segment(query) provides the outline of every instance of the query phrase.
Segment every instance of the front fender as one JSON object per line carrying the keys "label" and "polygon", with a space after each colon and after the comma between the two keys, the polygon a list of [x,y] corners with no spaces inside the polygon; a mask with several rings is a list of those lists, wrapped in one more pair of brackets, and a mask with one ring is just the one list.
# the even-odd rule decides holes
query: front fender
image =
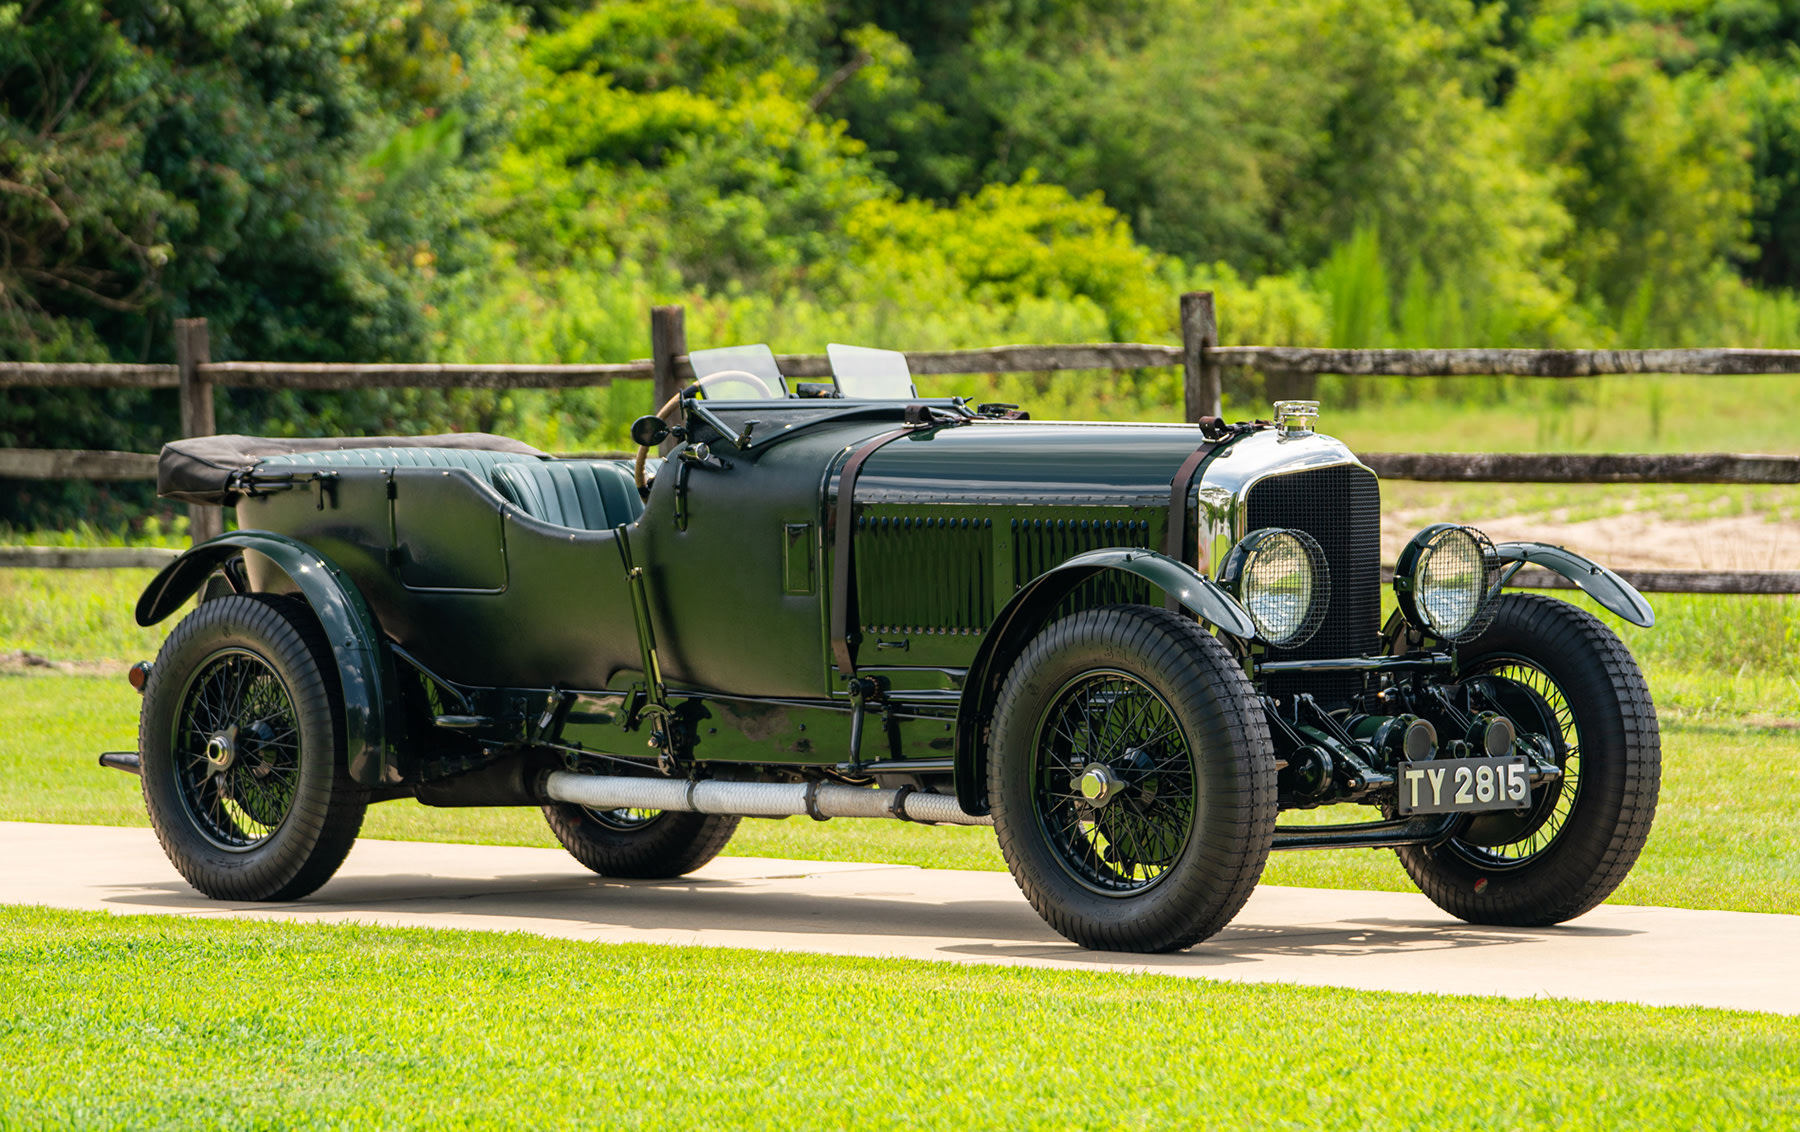
{"label": "front fender", "polygon": [[1106,548],[1078,555],[1025,584],[996,616],[973,660],[962,689],[955,740],[955,783],[959,803],[968,814],[986,813],[983,732],[1011,659],[1022,651],[1027,641],[1046,623],[1060,603],[1082,583],[1102,573],[1116,570],[1148,581],[1205,622],[1239,638],[1253,639],[1258,635],[1249,614],[1226,591],[1188,565],[1154,551],[1135,548]]}
{"label": "front fender", "polygon": [[394,688],[391,652],[365,599],[349,576],[317,550],[280,534],[255,530],[230,532],[193,547],[161,570],[145,590],[136,607],[136,620],[145,627],[156,624],[180,607],[223,562],[249,549],[269,557],[295,584],[319,620],[331,645],[343,694],[345,742],[351,776],[358,784],[370,787],[382,785],[390,764],[387,722],[400,716],[388,710],[388,698]]}
{"label": "front fender", "polygon": [[1652,627],[1655,622],[1654,612],[1648,602],[1631,584],[1609,569],[1559,546],[1535,542],[1509,542],[1496,545],[1495,549],[1502,562],[1527,563],[1548,569],[1567,578],[1605,608],[1632,624],[1644,628]]}

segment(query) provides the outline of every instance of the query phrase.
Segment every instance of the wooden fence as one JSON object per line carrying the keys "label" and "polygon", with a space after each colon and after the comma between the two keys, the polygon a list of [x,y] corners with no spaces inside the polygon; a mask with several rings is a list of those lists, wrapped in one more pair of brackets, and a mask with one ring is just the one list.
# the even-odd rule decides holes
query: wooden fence
{"label": "wooden fence", "polygon": [[[1643,374],[1730,375],[1800,374],[1800,350],[1678,349],[1622,351],[1485,349],[1363,350],[1259,346],[1219,347],[1214,297],[1209,291],[1181,296],[1182,346],[1124,343],[1001,346],[981,349],[906,352],[915,375],[947,375],[1182,367],[1185,420],[1220,413],[1223,368],[1245,366],[1268,374],[1439,377],[1510,375],[1557,379]],[[0,388],[166,388],[178,392],[183,437],[215,432],[214,387],[326,391],[366,388],[555,389],[598,387],[623,379],[649,379],[659,405],[690,380],[683,307],[663,306],[651,310],[652,358],[621,363],[586,365],[335,364],[268,362],[212,362],[205,319],[176,321],[176,365],[0,363]],[[1453,482],[1668,483],[1800,484],[1800,457],[1721,453],[1650,455],[1442,453],[1367,453],[1361,457],[1383,478]],[[118,480],[154,479],[156,458],[152,454],[0,448],[0,478]],[[1733,593],[1800,593],[1800,572],[1621,571],[1647,592]],[[0,566],[137,566],[158,564],[174,552],[112,548],[94,550],[0,547]],[[825,355],[778,355],[782,374],[797,378],[826,377],[831,371]],[[198,541],[223,529],[220,508],[191,507],[191,530]],[[1534,570],[1521,572],[1517,582],[1542,589],[1567,585],[1559,576]]]}

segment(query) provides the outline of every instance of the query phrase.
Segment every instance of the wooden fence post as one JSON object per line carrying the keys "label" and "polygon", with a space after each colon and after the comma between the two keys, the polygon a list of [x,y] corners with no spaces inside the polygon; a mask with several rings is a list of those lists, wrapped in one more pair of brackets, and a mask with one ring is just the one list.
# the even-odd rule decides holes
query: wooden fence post
{"label": "wooden fence post", "polygon": [[1183,344],[1183,384],[1185,419],[1190,423],[1198,423],[1203,416],[1220,416],[1222,412],[1222,385],[1220,367],[1205,359],[1204,351],[1219,345],[1213,292],[1203,291],[1182,294],[1180,301],[1180,314]]}
{"label": "wooden fence post", "polygon": [[[213,435],[216,431],[213,386],[199,371],[199,367],[210,362],[210,345],[207,321],[203,318],[174,320],[174,333],[180,381],[180,426],[184,437]],[[189,504],[190,535],[195,544],[223,533],[224,519],[222,508],[197,504]]]}
{"label": "wooden fence post", "polygon": [[[672,398],[678,394],[683,386],[675,368],[675,358],[688,352],[685,333],[685,311],[681,305],[653,306],[651,313],[651,331],[653,370],[653,412],[658,411]],[[662,451],[665,455],[673,446],[674,441],[664,441]]]}

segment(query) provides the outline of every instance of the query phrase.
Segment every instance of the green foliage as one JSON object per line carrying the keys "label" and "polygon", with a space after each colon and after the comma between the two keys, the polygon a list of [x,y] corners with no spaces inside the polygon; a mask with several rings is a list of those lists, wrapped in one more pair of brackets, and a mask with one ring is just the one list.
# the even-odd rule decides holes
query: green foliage
{"label": "green foliage", "polygon": [[1541,165],[1558,170],[1557,198],[1574,221],[1554,252],[1582,296],[1605,313],[1628,345],[1667,344],[1722,262],[1749,254],[1751,190],[1747,116],[1734,101],[1730,87],[1697,70],[1671,78],[1627,36],[1586,37],[1573,41],[1548,64],[1524,73],[1509,108],[1525,151]]}
{"label": "green foliage", "polygon": [[[1788,5],[1707,0],[1303,0],[1267,6],[1208,0],[983,0],[963,5],[878,4],[863,0],[536,0],[517,8],[474,0],[178,0],[174,4],[13,1],[0,15],[0,358],[169,360],[172,317],[207,315],[217,358],[616,361],[647,354],[646,306],[685,303],[694,346],[755,339],[806,352],[838,339],[917,348],[1086,339],[1177,340],[1176,294],[1199,285],[1218,290],[1225,341],[1358,346],[1800,345],[1800,39]],[[568,447],[615,448],[649,393],[631,386],[567,393],[229,394],[220,425],[242,431],[314,433],[493,428]],[[172,399],[159,393],[16,394],[0,407],[0,443],[147,450],[174,432]],[[1042,415],[1171,417],[1178,385],[1160,371],[1096,383],[1090,375],[1022,375],[963,382],[980,394],[1027,401]],[[0,519],[36,525],[82,515],[114,526],[149,503],[141,489],[41,483],[0,492]],[[1463,399],[1476,384],[1326,382],[1351,402]],[[1486,402],[1556,409],[1575,392],[1478,382]],[[1227,390],[1236,407],[1311,385],[1234,373]]]}
{"label": "green foliage", "polygon": [[[416,270],[437,234],[451,232],[470,183],[445,171],[471,161],[505,131],[512,53],[502,12],[467,0],[331,0],[147,3],[38,2],[0,6],[0,359],[172,361],[171,318],[202,314],[210,320],[214,357],[369,361],[417,355],[427,339]],[[149,393],[57,391],[10,394],[0,408],[0,442],[18,446],[151,449],[176,431],[172,399]],[[331,399],[234,394],[222,409],[222,425],[253,430],[360,428],[387,418],[422,425],[417,402],[375,395]],[[0,495],[0,516],[29,520],[80,510],[116,521],[107,497],[89,485],[36,485]],[[143,493],[128,489],[122,498],[142,507]]]}

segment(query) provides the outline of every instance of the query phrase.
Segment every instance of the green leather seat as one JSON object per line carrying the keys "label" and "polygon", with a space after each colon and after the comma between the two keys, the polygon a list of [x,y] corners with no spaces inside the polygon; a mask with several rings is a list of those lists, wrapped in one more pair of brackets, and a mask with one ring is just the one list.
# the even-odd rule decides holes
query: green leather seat
{"label": "green leather seat", "polygon": [[499,463],[491,470],[492,481],[498,492],[530,516],[555,525],[586,530],[607,530],[633,521],[644,511],[629,463],[600,460],[555,460]]}

